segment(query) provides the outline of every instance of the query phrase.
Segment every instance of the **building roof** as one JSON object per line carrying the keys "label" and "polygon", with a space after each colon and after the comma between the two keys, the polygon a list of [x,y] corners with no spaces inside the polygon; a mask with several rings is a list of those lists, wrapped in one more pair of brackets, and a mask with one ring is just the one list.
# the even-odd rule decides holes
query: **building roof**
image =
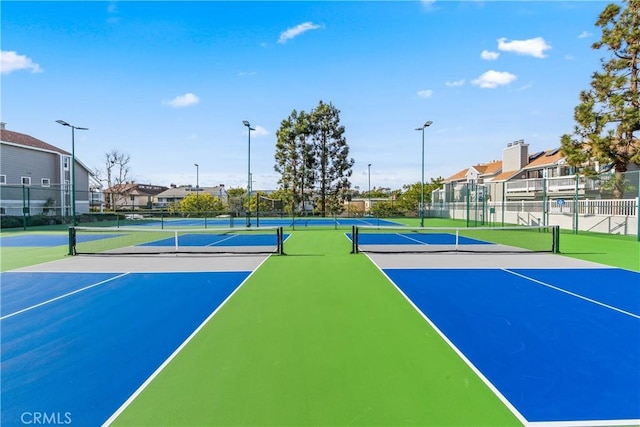
{"label": "building roof", "polygon": [[564,158],[559,148],[554,149],[545,151],[537,157],[533,159],[526,165],[521,169],[533,169],[551,165],[556,164],[560,160]]}
{"label": "building roof", "polygon": [[502,166],[502,161],[497,160],[487,163],[473,166],[473,168],[477,170],[480,175],[492,175],[497,173],[501,170]]}
{"label": "building roof", "polygon": [[443,182],[447,182],[458,181],[462,179],[466,179],[466,175],[470,168],[466,168],[445,179]]}
{"label": "building roof", "polygon": [[495,182],[506,181],[512,178],[516,175],[522,171],[520,170],[511,170],[513,171],[509,171],[503,172],[492,178],[491,182]]}
{"label": "building roof", "polygon": [[471,169],[475,169],[481,177],[482,176],[493,175],[500,172],[502,165],[502,161],[495,160],[487,163],[474,165],[470,168],[466,168],[449,177],[444,180],[444,182],[451,182],[455,181],[466,180],[467,173]]}
{"label": "building roof", "polygon": [[167,190],[167,187],[163,186],[159,186],[147,184],[142,184],[131,182],[132,183],[117,184],[103,191],[106,193],[111,193],[120,194],[125,193],[130,195],[147,196],[155,196]]}
{"label": "building roof", "polygon": [[9,143],[26,147],[53,152],[65,155],[71,156],[71,153],[54,146],[31,136],[25,134],[4,129],[0,129],[0,141]]}

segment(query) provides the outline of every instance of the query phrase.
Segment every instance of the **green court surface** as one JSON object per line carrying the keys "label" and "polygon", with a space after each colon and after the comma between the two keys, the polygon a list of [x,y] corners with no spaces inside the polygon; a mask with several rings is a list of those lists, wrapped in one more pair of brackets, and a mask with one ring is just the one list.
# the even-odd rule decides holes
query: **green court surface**
{"label": "green court surface", "polygon": [[378,269],[365,257],[348,255],[349,243],[342,232],[308,231],[293,234],[286,244],[288,256],[271,258],[256,271],[235,295],[117,419],[114,425],[270,425],[274,426],[411,425],[519,425],[518,421],[488,388],[390,284]]}
{"label": "green court surface", "polygon": [[[181,425],[208,426],[516,426],[522,423],[407,301],[366,256],[349,254],[351,244],[344,233],[350,230],[316,229],[288,231],[291,235],[285,244],[286,256],[270,256],[248,279],[195,336],[115,419],[113,425],[130,426]],[[562,232],[561,251],[564,255],[640,272],[640,244],[634,237],[606,236]],[[67,247],[50,248],[1,248],[2,271],[67,257]],[[453,224],[430,220],[427,226],[449,226]]]}

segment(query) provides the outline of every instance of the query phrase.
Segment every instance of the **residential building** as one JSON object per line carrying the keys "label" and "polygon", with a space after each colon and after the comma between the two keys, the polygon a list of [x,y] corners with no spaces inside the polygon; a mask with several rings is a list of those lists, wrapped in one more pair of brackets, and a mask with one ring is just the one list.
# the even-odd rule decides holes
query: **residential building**
{"label": "residential building", "polygon": [[158,195],[168,189],[168,187],[148,184],[143,184],[132,182],[126,182],[126,183],[114,185],[104,190],[105,207],[109,210],[123,210],[146,209],[150,209],[158,206]]}
{"label": "residential building", "polygon": [[[73,210],[71,206],[72,178],[72,154],[64,150],[29,135],[6,129],[4,123],[0,123],[0,213],[7,215],[40,215],[71,216]],[[75,192],[76,214],[89,213],[91,196],[90,186],[99,186],[90,169],[75,156]]]}
{"label": "residential building", "polygon": [[[568,165],[559,147],[529,154],[529,146],[522,139],[508,144],[503,150],[501,161],[494,161],[484,164],[478,164],[462,170],[444,180],[442,189],[435,191],[432,195],[433,202],[458,202],[467,200],[467,196],[472,195],[496,202],[501,201],[536,201],[573,196],[577,193],[579,198],[599,198],[601,188],[596,180],[576,179],[574,168]],[[597,172],[605,172],[610,169],[610,165],[597,166]],[[630,165],[630,170],[635,170],[638,166]]]}
{"label": "residential building", "polygon": [[196,194],[209,194],[212,196],[220,198],[224,203],[228,203],[228,195],[223,184],[212,187],[197,187],[189,185],[185,186],[181,186],[171,185],[171,187],[156,195],[157,201],[156,206],[160,208],[164,208],[169,206],[174,203],[177,203],[184,199],[187,195],[199,192]]}

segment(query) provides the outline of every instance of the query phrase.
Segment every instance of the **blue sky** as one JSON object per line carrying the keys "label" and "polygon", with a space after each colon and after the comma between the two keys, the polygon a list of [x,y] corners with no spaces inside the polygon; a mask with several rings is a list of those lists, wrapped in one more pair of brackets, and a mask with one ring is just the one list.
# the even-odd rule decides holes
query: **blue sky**
{"label": "blue sky", "polygon": [[560,136],[574,129],[573,112],[580,91],[588,88],[591,76],[607,53],[590,49],[601,33],[594,23],[608,1],[521,1],[269,2],[155,2],[1,2],[2,93],[2,120],[9,130],[25,133],[71,151],[70,130],[54,122],[59,119],[91,130],[76,132],[75,155],[90,168],[103,168],[105,153],[114,149],[130,155],[132,176],[137,182],[164,185],[196,184],[196,162],[201,186],[247,187],[247,132],[241,121],[248,120],[257,131],[251,133],[251,168],[254,190],[276,188],[278,177],[273,168],[277,128],[293,109],[309,111],[321,101],[333,103],[340,111],[354,163],[352,184],[366,191],[371,162],[371,187],[401,188],[403,184],[419,182],[421,174],[421,133],[414,129],[430,119],[434,124],[425,131],[425,178],[445,177],[474,164],[500,159],[508,142],[524,139],[531,153],[560,146]]}

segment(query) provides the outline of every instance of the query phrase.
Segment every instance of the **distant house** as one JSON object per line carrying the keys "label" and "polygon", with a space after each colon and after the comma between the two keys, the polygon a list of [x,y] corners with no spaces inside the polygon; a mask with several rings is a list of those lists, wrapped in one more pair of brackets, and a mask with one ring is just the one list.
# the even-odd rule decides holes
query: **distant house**
{"label": "distant house", "polygon": [[169,187],[147,184],[143,184],[132,182],[122,184],[118,184],[104,190],[104,196],[106,208],[110,210],[129,209],[127,210],[142,209],[149,209],[158,207],[158,195],[166,191]]}
{"label": "distant house", "polygon": [[177,203],[184,199],[187,195],[194,194],[209,194],[212,196],[220,198],[223,202],[228,203],[228,195],[223,184],[212,187],[195,187],[190,185],[184,186],[177,186],[173,185],[157,195],[157,207],[162,208],[170,206],[172,204]]}
{"label": "distant house", "polygon": [[[32,215],[44,214],[49,215],[71,216],[73,209],[71,208],[72,154],[48,143],[23,133],[7,130],[4,123],[0,123],[0,213],[8,215],[21,215],[25,213]],[[75,197],[77,214],[89,212],[92,195],[91,188],[100,187],[90,169],[75,157]]]}

